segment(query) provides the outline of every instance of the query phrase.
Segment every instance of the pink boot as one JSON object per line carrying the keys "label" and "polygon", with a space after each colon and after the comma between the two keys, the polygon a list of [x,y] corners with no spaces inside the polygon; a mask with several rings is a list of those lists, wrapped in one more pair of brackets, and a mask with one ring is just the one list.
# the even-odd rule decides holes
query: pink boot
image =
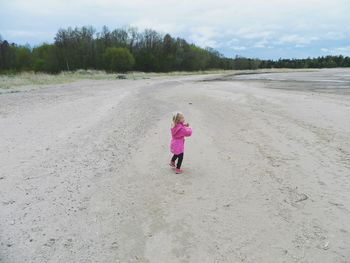
{"label": "pink boot", "polygon": [[175,168],[175,162],[172,161],[168,164],[173,168]]}
{"label": "pink boot", "polygon": [[176,168],[175,171],[176,174],[180,174],[184,171],[183,170]]}

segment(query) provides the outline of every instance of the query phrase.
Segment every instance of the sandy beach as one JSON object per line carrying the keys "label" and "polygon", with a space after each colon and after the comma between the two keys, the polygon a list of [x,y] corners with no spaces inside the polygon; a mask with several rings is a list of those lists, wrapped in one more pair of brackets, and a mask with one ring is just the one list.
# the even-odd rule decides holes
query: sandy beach
{"label": "sandy beach", "polygon": [[[301,72],[234,75],[224,74],[166,77],[132,80],[84,80],[0,95],[0,263],[30,262],[34,263],[51,262],[211,262],[350,262],[350,69],[326,69]],[[182,175],[175,175],[168,164],[171,156],[169,150],[171,114],[177,110],[182,111],[193,129],[193,136],[186,140]]]}

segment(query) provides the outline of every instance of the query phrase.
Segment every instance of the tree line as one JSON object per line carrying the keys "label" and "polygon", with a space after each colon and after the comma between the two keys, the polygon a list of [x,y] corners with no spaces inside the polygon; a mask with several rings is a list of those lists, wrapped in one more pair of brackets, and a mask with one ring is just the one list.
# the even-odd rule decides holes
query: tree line
{"label": "tree line", "polygon": [[211,48],[202,48],[188,42],[181,38],[175,38],[168,34],[163,35],[156,31],[149,29],[140,32],[135,28],[122,28],[109,30],[105,25],[99,33],[90,26],[63,29],[59,29],[52,44],[45,43],[34,47],[19,45],[3,40],[0,36],[0,73],[27,71],[54,73],[82,69],[88,69],[105,70],[111,72],[126,72],[130,70],[149,72],[192,71],[215,69],[236,69],[234,70],[273,68],[315,68],[350,67],[350,57],[338,56],[324,56],[315,58],[297,59],[264,60],[241,57],[228,58]]}

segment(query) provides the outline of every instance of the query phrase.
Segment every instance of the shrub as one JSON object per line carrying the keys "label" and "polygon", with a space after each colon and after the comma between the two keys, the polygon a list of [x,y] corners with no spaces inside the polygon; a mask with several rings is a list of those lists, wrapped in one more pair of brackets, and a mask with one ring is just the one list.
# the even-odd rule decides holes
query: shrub
{"label": "shrub", "polygon": [[104,60],[106,69],[110,71],[119,72],[125,72],[133,68],[134,64],[135,64],[135,60],[133,56],[128,49],[124,48],[110,47],[111,48],[107,48],[103,55]]}

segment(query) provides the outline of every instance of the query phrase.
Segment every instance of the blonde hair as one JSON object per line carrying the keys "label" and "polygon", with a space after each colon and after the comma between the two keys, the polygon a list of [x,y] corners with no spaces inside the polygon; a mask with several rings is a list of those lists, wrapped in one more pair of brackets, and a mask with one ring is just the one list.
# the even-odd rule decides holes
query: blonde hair
{"label": "blonde hair", "polygon": [[181,112],[178,112],[174,113],[172,120],[174,125],[178,124],[180,121],[184,116]]}

